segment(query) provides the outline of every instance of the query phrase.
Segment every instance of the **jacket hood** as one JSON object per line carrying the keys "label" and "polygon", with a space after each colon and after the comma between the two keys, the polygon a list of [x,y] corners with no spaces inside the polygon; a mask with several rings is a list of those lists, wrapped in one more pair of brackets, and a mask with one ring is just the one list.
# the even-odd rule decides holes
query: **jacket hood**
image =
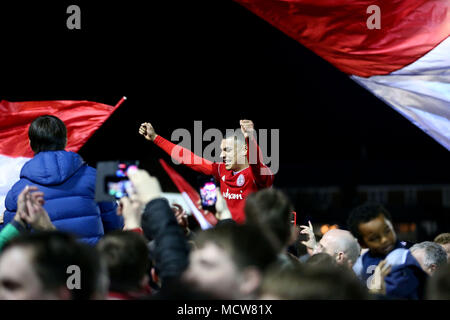
{"label": "jacket hood", "polygon": [[57,185],[62,183],[69,179],[72,176],[83,166],[84,161],[77,153],[60,150],[62,151],[51,151],[41,152],[35,155],[34,158],[27,162],[23,167],[21,171],[20,177],[25,178],[35,183],[42,185]]}

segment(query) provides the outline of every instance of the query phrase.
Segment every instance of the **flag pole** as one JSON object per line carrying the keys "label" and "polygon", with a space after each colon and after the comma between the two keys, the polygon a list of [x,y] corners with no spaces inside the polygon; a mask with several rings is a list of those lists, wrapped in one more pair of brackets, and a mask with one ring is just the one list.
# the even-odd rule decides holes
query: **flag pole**
{"label": "flag pole", "polygon": [[126,96],[123,96],[119,101],[114,107],[114,109],[118,108],[127,98]]}

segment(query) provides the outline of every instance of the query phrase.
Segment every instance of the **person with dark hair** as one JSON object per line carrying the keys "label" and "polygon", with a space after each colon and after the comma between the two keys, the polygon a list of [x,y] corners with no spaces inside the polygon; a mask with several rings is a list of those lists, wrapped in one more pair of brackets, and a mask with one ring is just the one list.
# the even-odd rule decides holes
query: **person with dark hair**
{"label": "person with dark hair", "polygon": [[294,265],[287,267],[282,267],[278,265],[273,265],[266,273],[262,282],[260,299],[267,300],[361,300],[365,300],[370,298],[368,292],[354,276],[351,271],[343,267],[339,267],[329,255],[325,254],[318,254],[310,258],[319,256],[325,260],[320,263]]}
{"label": "person with dark hair", "polygon": [[97,245],[97,249],[107,265],[110,283],[110,287],[108,297],[110,299],[115,299],[126,300],[139,298],[150,294],[149,281],[150,268],[149,252],[145,238],[139,233],[132,231],[114,231],[100,239]]}
{"label": "person with dark hair", "polygon": [[293,255],[287,252],[287,248],[295,242],[297,238],[297,234],[296,229],[291,220],[293,209],[292,204],[288,198],[282,191],[271,188],[261,190],[252,194],[247,198],[245,206],[246,220],[246,224],[258,227],[272,242],[278,253],[278,258],[286,264],[295,263],[300,261]]}
{"label": "person with dark hair", "polygon": [[78,300],[103,299],[107,291],[108,284],[106,268],[92,247],[79,242],[75,238],[68,234],[56,231],[49,232],[39,232],[21,235],[13,239],[6,244],[0,256],[0,298],[11,300]]}
{"label": "person with dark hair", "polygon": [[434,242],[442,246],[446,252],[447,254],[447,263],[449,263],[450,265],[450,233],[442,233],[435,237]]}
{"label": "person with dark hair", "polygon": [[258,295],[264,272],[272,263],[276,262],[276,252],[272,244],[258,228],[250,225],[236,225],[229,224],[200,232],[196,238],[196,249],[191,252],[189,266],[183,276],[183,280],[201,292],[206,292],[219,299],[255,299]]}
{"label": "person with dark hair", "polygon": [[246,223],[252,225],[267,229],[267,231],[274,235],[277,242],[277,245],[282,251],[295,240],[296,236],[294,227],[291,221],[291,216],[293,209],[292,204],[286,195],[280,190],[270,188],[268,189],[264,189],[252,194],[248,197],[245,205]]}
{"label": "person with dark hair", "polygon": [[54,116],[50,115],[45,115],[35,119],[31,124],[29,128],[28,135],[30,143],[31,148],[35,154],[45,151],[53,151],[64,150],[67,143],[67,130],[65,124],[58,118]]}
{"label": "person with dark hair", "polygon": [[387,265],[391,267],[390,273],[385,277],[386,289],[386,295],[391,298],[410,299],[419,299],[423,298],[425,284],[427,275],[422,269],[418,262],[406,247],[406,244],[397,240],[397,236],[394,230],[390,213],[381,205],[368,203],[360,206],[352,210],[347,221],[348,227],[351,232],[357,239],[361,247],[369,250],[360,256],[354,265],[353,269],[359,278],[370,287],[371,277],[376,268],[382,261],[386,261]]}
{"label": "person with dark hair", "polygon": [[[262,162],[262,154],[256,142],[255,136],[254,123],[250,120],[240,120],[241,130],[225,137],[221,143],[221,157],[224,161],[220,163],[214,163],[195,154],[188,150],[165,139],[156,133],[154,127],[149,123],[142,123],[139,129],[139,133],[169,154],[174,159],[178,162],[184,164],[197,171],[207,175],[212,175],[220,184],[220,188],[225,199],[232,216],[232,219],[241,224],[245,222],[245,215],[244,210],[245,200],[249,194],[258,190],[269,187],[273,184],[274,176],[270,169]],[[255,161],[253,161],[253,153],[255,156]]]}
{"label": "person with dark hair", "polygon": [[94,202],[95,194],[96,170],[86,164],[78,154],[64,150],[67,142],[67,131],[63,122],[55,116],[44,115],[37,118],[32,122],[28,130],[31,147],[35,154],[31,160],[24,164],[20,174],[20,180],[15,183],[7,195],[5,201],[6,212],[4,212],[3,223],[0,228],[8,224],[14,217],[17,210],[17,200],[20,193],[27,185],[38,187],[45,195],[45,208],[48,213],[53,224],[59,230],[75,234],[81,240],[94,245],[105,233],[113,230],[122,229],[124,220],[116,214],[116,202],[106,202],[98,203]]}
{"label": "person with dark hair", "polygon": [[[364,241],[362,232],[360,229],[360,224],[369,222],[376,219],[376,221],[383,225],[386,232],[385,242],[381,243],[377,242],[373,243],[371,242],[372,251],[376,252],[380,254],[385,254],[391,250],[388,249],[392,249],[396,241],[396,236],[393,230],[391,214],[381,204],[375,203],[367,203],[352,210],[347,220],[347,225],[350,231],[357,239],[360,243]],[[363,248],[367,248],[367,246],[363,246]]]}

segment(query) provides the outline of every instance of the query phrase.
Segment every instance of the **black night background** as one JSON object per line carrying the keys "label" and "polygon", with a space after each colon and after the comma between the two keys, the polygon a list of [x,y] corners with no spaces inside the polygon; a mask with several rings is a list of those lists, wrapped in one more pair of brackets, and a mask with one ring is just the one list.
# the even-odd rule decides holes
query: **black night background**
{"label": "black night background", "polygon": [[[417,201],[405,206],[404,195],[391,193],[386,204],[396,223],[415,223],[418,241],[436,235],[450,225],[450,206],[445,204],[443,186],[450,186],[450,152],[391,108],[330,64],[233,1],[154,1],[145,6],[123,1],[119,3],[75,1],[82,9],[82,30],[68,30],[65,24],[68,1],[0,4],[1,66],[0,99],[15,101],[48,100],[89,100],[114,105],[124,94],[129,99],[112,115],[79,152],[93,167],[98,160],[139,159],[143,167],[159,178],[165,191],[177,191],[157,160],[162,157],[168,161],[168,156],[138,135],[139,123],[150,121],[160,135],[169,138],[172,131],[178,128],[193,130],[195,120],[203,120],[203,130],[237,128],[241,118],[253,119],[257,129],[280,129],[280,168],[274,186],[286,190],[294,202],[302,224],[309,218],[318,223],[336,223],[345,227],[345,218],[350,208],[368,198],[360,192],[360,186],[429,186],[417,193]],[[194,184],[197,174],[189,169],[177,165],[176,170]],[[328,187],[338,188],[330,199],[320,193]],[[313,189],[311,196],[302,191]]]}

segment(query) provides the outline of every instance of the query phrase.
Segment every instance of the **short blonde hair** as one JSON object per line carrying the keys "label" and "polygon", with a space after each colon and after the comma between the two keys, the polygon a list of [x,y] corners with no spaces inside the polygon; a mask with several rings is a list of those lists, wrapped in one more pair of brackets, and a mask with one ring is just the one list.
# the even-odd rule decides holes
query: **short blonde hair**
{"label": "short blonde hair", "polygon": [[440,244],[446,244],[450,243],[450,233],[442,233],[435,237],[434,242]]}

